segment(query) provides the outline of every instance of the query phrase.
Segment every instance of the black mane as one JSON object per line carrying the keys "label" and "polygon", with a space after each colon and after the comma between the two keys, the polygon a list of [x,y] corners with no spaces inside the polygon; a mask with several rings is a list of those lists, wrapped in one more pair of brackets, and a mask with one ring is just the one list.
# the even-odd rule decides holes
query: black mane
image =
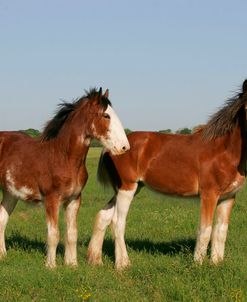
{"label": "black mane", "polygon": [[203,138],[209,140],[213,139],[219,136],[222,136],[232,131],[237,125],[241,116],[241,112],[243,112],[245,104],[247,103],[247,80],[245,80],[242,87],[242,91],[232,98],[228,99],[223,106],[219,111],[212,115],[207,124],[203,127],[202,132]]}
{"label": "black mane", "polygon": [[105,110],[106,109],[108,105],[112,105],[108,98],[105,97],[101,95],[101,88],[99,92],[94,88],[87,91],[85,91],[85,95],[78,99],[70,103],[66,102],[65,102],[58,104],[58,109],[55,114],[53,118],[49,121],[47,123],[41,135],[41,140],[43,141],[47,141],[57,137],[58,134],[60,130],[66,121],[76,110],[76,109],[80,107],[85,100],[95,99],[98,98],[100,104],[104,109]]}

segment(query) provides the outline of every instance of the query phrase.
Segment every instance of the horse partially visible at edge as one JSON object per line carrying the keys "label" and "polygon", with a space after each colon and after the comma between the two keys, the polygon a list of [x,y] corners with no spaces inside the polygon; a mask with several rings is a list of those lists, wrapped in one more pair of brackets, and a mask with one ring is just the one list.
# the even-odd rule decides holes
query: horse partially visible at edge
{"label": "horse partially visible at edge", "polygon": [[129,144],[120,120],[114,111],[108,98],[108,89],[103,95],[101,90],[93,89],[83,97],[71,103],[63,103],[53,118],[47,124],[40,138],[35,140],[20,132],[0,132],[0,186],[3,191],[3,198],[0,208],[0,258],[6,255],[6,251],[4,235],[7,222],[19,199],[26,201],[43,202],[45,207],[48,233],[47,238],[47,253],[46,266],[53,269],[56,265],[56,250],[59,240],[58,218],[60,205],[64,206],[66,223],[65,246],[65,265],[77,266],[77,253],[76,249],[77,239],[77,216],[81,201],[81,191],[86,183],[88,175],[85,164],[86,157],[92,137],[98,139],[113,155],[121,154],[129,150]]}
{"label": "horse partially visible at edge", "polygon": [[[115,244],[115,265],[117,269],[122,269],[131,264],[127,252],[124,237],[127,215],[133,197],[139,192],[138,188],[145,185],[156,191],[167,194],[173,194],[181,196],[200,196],[201,200],[199,228],[194,255],[194,260],[201,264],[206,255],[208,245],[211,238],[211,261],[216,264],[223,260],[230,214],[234,203],[236,193],[242,188],[245,180],[247,151],[246,139],[247,79],[242,86],[242,91],[234,97],[226,101],[225,105],[209,119],[208,123],[191,135],[163,134],[155,132],[133,132],[128,137],[130,144],[130,150],[122,155],[116,156],[107,151],[102,152],[98,168],[98,177],[100,182],[105,185],[110,185],[115,190],[115,194],[106,206],[97,214],[94,225],[92,237],[88,249],[88,262],[92,264],[102,264],[102,246],[106,229],[111,223]],[[216,221],[213,229],[212,227],[215,210],[216,212]]]}

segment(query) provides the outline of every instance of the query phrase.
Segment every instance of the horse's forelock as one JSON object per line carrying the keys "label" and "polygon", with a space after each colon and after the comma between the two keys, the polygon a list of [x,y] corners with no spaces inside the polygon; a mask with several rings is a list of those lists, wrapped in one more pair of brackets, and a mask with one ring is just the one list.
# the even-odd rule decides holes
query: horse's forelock
{"label": "horse's forelock", "polygon": [[104,97],[103,96],[100,100],[100,105],[103,107],[104,111],[106,110],[108,106],[111,106],[112,108],[112,105],[109,99]]}
{"label": "horse's forelock", "polygon": [[85,91],[85,96],[81,98],[88,99],[90,101],[95,102],[95,101],[101,105],[105,111],[108,105],[110,105],[112,108],[112,105],[108,97],[108,88],[104,94],[102,94],[102,88],[99,89],[99,92],[96,88],[91,88],[89,91]]}

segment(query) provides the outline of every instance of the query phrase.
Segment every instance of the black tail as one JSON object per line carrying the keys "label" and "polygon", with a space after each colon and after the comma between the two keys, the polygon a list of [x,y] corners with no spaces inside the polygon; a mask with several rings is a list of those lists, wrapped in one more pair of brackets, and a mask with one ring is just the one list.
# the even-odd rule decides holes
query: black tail
{"label": "black tail", "polygon": [[121,180],[118,173],[113,161],[109,153],[110,152],[106,152],[103,150],[100,157],[98,166],[97,175],[98,181],[105,187],[109,187],[113,188],[113,189],[116,193],[121,185]]}

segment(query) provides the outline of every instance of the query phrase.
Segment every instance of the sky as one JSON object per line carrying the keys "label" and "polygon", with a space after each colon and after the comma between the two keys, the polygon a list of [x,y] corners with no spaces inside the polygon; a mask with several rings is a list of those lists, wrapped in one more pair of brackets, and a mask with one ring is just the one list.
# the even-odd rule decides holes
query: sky
{"label": "sky", "polygon": [[95,87],[109,88],[111,101],[125,128],[133,130],[162,130],[170,128],[174,131],[186,127],[190,128],[207,122],[208,118],[212,114],[240,89],[242,83],[247,76],[247,0],[209,0],[205,1],[195,0],[86,0],[45,0],[41,1],[29,0],[0,0],[0,130],[17,130],[31,128],[40,130],[53,115],[60,100],[71,101],[83,95],[85,90]]}

